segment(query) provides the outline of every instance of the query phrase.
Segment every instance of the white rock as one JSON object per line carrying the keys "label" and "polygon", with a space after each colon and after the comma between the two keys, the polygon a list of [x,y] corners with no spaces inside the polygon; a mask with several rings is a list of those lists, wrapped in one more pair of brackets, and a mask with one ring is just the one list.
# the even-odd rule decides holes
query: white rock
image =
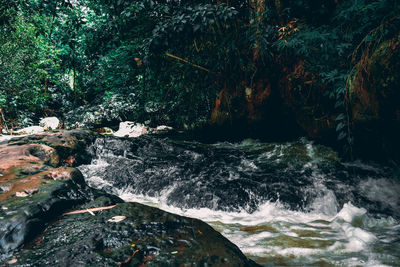
{"label": "white rock", "polygon": [[25,192],[17,192],[15,193],[16,197],[26,197],[30,195]]}
{"label": "white rock", "polygon": [[43,127],[37,126],[32,126],[30,127],[24,128],[14,132],[14,134],[20,135],[27,134],[27,135],[32,134],[36,134],[44,132],[45,129]]}
{"label": "white rock", "polygon": [[41,120],[39,124],[41,126],[46,130],[54,130],[58,128],[60,124],[60,122],[58,118],[54,117],[46,117]]}
{"label": "white rock", "polygon": [[173,128],[169,126],[163,125],[159,126],[157,126],[155,130],[158,131],[165,131],[172,130]]}
{"label": "white rock", "polygon": [[8,141],[16,136],[6,135],[0,135],[0,142],[7,141]]}
{"label": "white rock", "polygon": [[136,123],[129,121],[125,121],[127,122],[121,122],[119,126],[119,130],[113,134],[115,135],[113,136],[122,137],[138,137],[144,134],[148,134],[148,130],[146,126],[142,124]]}

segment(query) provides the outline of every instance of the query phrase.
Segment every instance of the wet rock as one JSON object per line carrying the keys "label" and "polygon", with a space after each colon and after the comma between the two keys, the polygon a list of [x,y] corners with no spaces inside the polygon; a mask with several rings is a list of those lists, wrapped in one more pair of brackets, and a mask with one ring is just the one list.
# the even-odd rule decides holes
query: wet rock
{"label": "wet rock", "polygon": [[11,168],[24,165],[37,165],[38,168],[41,168],[41,165],[45,164],[54,165],[58,165],[59,161],[57,153],[54,148],[52,148],[46,145],[38,144],[23,144],[25,145],[16,146],[0,145],[0,172],[4,173],[8,172]]}
{"label": "wet rock", "polygon": [[[19,264],[23,264],[38,266],[44,265],[71,266],[131,266],[157,265],[174,266],[250,266],[257,265],[248,260],[235,245],[202,221],[168,213],[161,210],[136,203],[122,203],[111,209],[98,212],[94,217],[87,213],[64,216],[45,231],[44,235],[38,238],[30,245],[16,254],[16,258]],[[80,208],[87,208],[102,205],[106,205],[111,202],[106,197],[102,197],[89,204],[84,205]],[[116,222],[108,221],[117,216],[125,216],[124,220]]]}
{"label": "wet rock", "polygon": [[259,143],[253,140],[246,140],[238,144],[220,143],[216,146],[191,142],[182,142],[169,138],[160,138],[156,136],[148,135],[133,139],[107,138],[98,138],[90,148],[93,160],[92,164],[78,167],[84,174],[88,183],[93,187],[104,190],[109,193],[116,194],[126,190],[134,194],[156,197],[162,195],[164,200],[167,205],[188,209],[210,208],[226,211],[239,212],[245,210],[251,213],[256,211],[259,204],[265,201],[284,201],[293,208],[306,207],[311,199],[301,194],[292,188],[292,184],[297,184],[303,188],[312,186],[312,172],[303,170],[304,166],[311,160],[318,159],[318,168],[327,171],[338,163],[338,156],[331,150],[321,146],[312,146],[304,140],[292,145]]}
{"label": "wet rock", "polygon": [[4,210],[0,210],[0,252],[7,253],[15,249],[41,232],[49,221],[53,220],[57,215],[70,208],[74,205],[82,203],[90,198],[88,193],[83,191],[87,189],[82,176],[80,172],[73,168],[60,168],[59,171],[65,174],[64,181],[58,180],[53,180],[48,178],[49,171],[44,171],[33,175],[27,176],[22,175],[20,171],[16,171],[7,175],[1,177],[0,183],[6,182],[12,184],[11,189],[0,195],[0,202],[8,209]]}
{"label": "wet rock", "polygon": [[[55,151],[59,158],[58,161],[58,165],[64,164],[70,166],[75,166],[89,161],[90,159],[86,152],[86,148],[95,138],[94,133],[88,130],[76,129],[70,131],[64,130],[60,130],[49,133],[36,134],[27,136],[13,138],[3,145],[10,147],[11,146],[17,146],[30,145],[28,146],[37,145],[39,151],[43,150],[44,146],[50,147]],[[2,147],[0,147],[0,151],[4,151]],[[56,161],[55,157],[52,158]]]}
{"label": "wet rock", "polygon": [[91,160],[84,151],[86,146],[95,138],[91,132],[79,130],[48,133],[16,138],[0,145],[0,200],[1,204],[0,215],[0,265],[37,266],[49,265],[62,266],[137,266],[145,264],[156,265],[184,265],[251,266],[255,264],[247,259],[237,247],[205,223],[195,219],[186,218],[136,203],[125,203],[119,198],[88,187],[80,171],[70,166]]}
{"label": "wet rock", "polygon": [[[96,192],[87,187],[81,174],[77,169],[69,167],[55,167],[63,165],[72,166],[81,160],[86,155],[82,152],[90,140],[90,133],[86,131],[75,130],[33,135],[15,138],[7,142],[0,143],[0,201],[2,205],[0,212],[0,254],[4,255],[14,250],[40,233],[50,221],[55,219],[58,215],[75,205],[90,201]],[[72,157],[74,161],[67,162]]]}

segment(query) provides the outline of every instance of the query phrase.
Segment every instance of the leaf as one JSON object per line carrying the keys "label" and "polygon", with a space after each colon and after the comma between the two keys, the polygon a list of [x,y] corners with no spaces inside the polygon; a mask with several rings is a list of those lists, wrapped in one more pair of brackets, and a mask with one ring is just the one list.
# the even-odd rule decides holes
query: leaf
{"label": "leaf", "polygon": [[9,261],[8,264],[12,265],[13,264],[17,263],[18,262],[17,258],[14,257],[14,258]]}
{"label": "leaf", "polygon": [[345,126],[346,125],[342,122],[341,122],[337,125],[336,130],[338,132],[344,128]]}
{"label": "leaf", "polygon": [[344,131],[340,133],[337,139],[339,141],[343,139],[347,136],[347,133]]}
{"label": "leaf", "polygon": [[340,100],[336,102],[334,107],[337,108],[344,106],[343,105],[343,101]]}
{"label": "leaf", "polygon": [[350,136],[347,137],[347,141],[351,146],[353,143],[354,139]]}
{"label": "leaf", "polygon": [[91,210],[87,209],[86,210],[87,212],[93,216],[95,216],[95,215]]}
{"label": "leaf", "polygon": [[337,121],[344,120],[345,119],[345,115],[346,114],[342,113],[338,115],[335,120]]}
{"label": "leaf", "polygon": [[108,222],[113,222],[117,223],[122,221],[126,219],[126,216],[115,216],[110,219],[106,221]]}

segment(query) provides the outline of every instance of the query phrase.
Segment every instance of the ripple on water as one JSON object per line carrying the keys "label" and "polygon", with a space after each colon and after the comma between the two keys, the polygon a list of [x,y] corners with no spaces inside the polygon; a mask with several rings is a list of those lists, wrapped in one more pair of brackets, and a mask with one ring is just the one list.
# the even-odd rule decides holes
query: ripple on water
{"label": "ripple on water", "polygon": [[133,140],[105,139],[97,140],[95,146],[91,148],[94,159],[90,165],[80,167],[89,185],[100,188],[119,196],[126,201],[135,201],[181,215],[200,219],[207,222],[234,243],[238,245],[245,254],[262,265],[295,266],[315,265],[320,266],[400,266],[400,224],[397,217],[400,210],[399,183],[389,177],[385,169],[359,162],[347,164],[340,163],[335,153],[324,147],[317,146],[303,139],[293,143],[262,143],[249,139],[239,143],[224,142],[210,145],[193,142],[181,142],[165,139],[151,139],[154,137],[144,137]]}

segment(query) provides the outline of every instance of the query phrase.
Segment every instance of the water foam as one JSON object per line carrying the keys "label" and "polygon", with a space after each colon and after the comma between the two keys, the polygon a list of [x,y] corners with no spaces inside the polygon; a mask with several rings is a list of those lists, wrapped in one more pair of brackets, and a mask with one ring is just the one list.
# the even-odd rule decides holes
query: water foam
{"label": "water foam", "polygon": [[[216,210],[217,205],[212,205],[208,208],[191,208],[187,209],[174,206],[168,204],[168,197],[177,187],[172,185],[153,196],[135,193],[135,189],[128,186],[122,189],[116,188],[109,182],[104,180],[97,174],[108,167],[108,163],[100,159],[94,160],[91,165],[81,167],[89,184],[98,188],[106,187],[125,201],[132,201],[159,208],[166,211],[184,216],[200,219],[208,223],[239,247],[245,254],[253,259],[271,259],[284,257],[286,265],[305,265],[314,263],[321,259],[326,259],[330,264],[349,266],[383,266],[378,255],[374,250],[374,244],[378,242],[399,242],[394,239],[388,239],[387,235],[380,237],[372,231],[378,228],[399,233],[400,229],[399,222],[392,218],[373,218],[368,216],[366,209],[355,206],[349,202],[344,204],[340,209],[337,198],[334,192],[325,186],[325,182],[328,178],[318,168],[319,159],[312,144],[307,142],[305,146],[309,161],[303,165],[303,172],[311,171],[312,187],[306,188],[315,197],[309,205],[309,209],[301,210],[292,210],[278,200],[262,202],[255,211],[250,213],[243,208],[237,211],[228,211]],[[257,160],[267,158],[279,163],[285,155],[284,150],[290,147],[286,144],[274,146],[259,154]],[[258,163],[244,158],[237,168],[244,171],[256,168]],[[234,146],[249,146],[254,145],[251,139]],[[219,147],[232,147],[231,143],[221,143],[213,145]],[[227,172],[230,179],[235,179],[236,173]],[[367,180],[365,188],[374,183]],[[214,195],[213,201],[218,202]],[[196,154],[195,158],[202,157]]]}
{"label": "water foam", "polygon": [[[334,216],[329,216],[324,213],[312,212],[307,213],[289,210],[278,202],[267,202],[260,206],[258,210],[251,214],[243,210],[239,212],[229,212],[214,210],[208,208],[194,209],[182,209],[168,205],[166,201],[168,194],[173,188],[163,191],[159,197],[151,197],[133,194],[126,190],[121,191],[119,196],[126,201],[138,202],[156,207],[169,212],[206,221],[229,239],[240,247],[243,252],[250,256],[257,256],[261,257],[267,254],[273,255],[290,256],[320,255],[330,251],[337,251],[334,253],[345,253],[365,251],[369,249],[369,245],[377,240],[376,236],[358,227],[366,213],[365,209],[356,207],[349,203],[344,204],[343,208]],[[269,242],[274,239],[282,239],[291,242],[291,238],[298,239],[306,245],[318,241],[337,240],[333,245],[321,248],[269,246]],[[300,238],[297,232],[305,231],[310,235],[314,234],[321,237],[304,237]]]}

